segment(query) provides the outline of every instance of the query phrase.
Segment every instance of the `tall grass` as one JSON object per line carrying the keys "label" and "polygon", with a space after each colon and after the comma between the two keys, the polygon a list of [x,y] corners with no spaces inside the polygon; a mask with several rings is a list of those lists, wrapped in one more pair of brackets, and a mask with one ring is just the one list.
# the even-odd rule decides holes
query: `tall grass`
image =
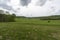
{"label": "tall grass", "polygon": [[1,22],[0,25],[0,40],[60,40],[60,20],[50,20],[50,23],[48,23],[48,20],[46,20],[34,19],[20,18],[16,18],[16,22]]}

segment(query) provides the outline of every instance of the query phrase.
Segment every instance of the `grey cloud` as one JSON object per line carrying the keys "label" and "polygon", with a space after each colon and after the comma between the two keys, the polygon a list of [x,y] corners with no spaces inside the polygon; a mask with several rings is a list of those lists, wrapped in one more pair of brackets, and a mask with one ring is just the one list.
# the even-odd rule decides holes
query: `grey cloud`
{"label": "grey cloud", "polygon": [[4,3],[4,4],[11,1],[12,0],[0,0],[0,4]]}
{"label": "grey cloud", "polygon": [[48,0],[51,1],[55,1],[53,0]]}
{"label": "grey cloud", "polygon": [[28,4],[32,1],[30,0],[20,0],[21,5],[24,6],[28,6]]}
{"label": "grey cloud", "polygon": [[15,10],[10,6],[9,6],[6,4],[0,4],[0,8],[1,7],[10,11],[16,12],[16,10]]}
{"label": "grey cloud", "polygon": [[0,4],[0,8],[1,7],[5,9],[10,10],[12,9],[12,7],[5,4]]}
{"label": "grey cloud", "polygon": [[10,2],[10,0],[2,0],[4,1],[0,0],[1,4],[0,2],[0,7],[5,8],[3,9],[11,10],[12,8],[12,7],[7,5],[7,2]]}
{"label": "grey cloud", "polygon": [[12,1],[10,0],[2,0],[4,1],[0,0],[0,7],[6,9],[10,11],[14,11],[15,13],[15,10],[11,7],[13,6],[8,6],[7,3],[8,2]]}
{"label": "grey cloud", "polygon": [[37,4],[41,6],[43,6],[46,2],[48,0],[39,0]]}

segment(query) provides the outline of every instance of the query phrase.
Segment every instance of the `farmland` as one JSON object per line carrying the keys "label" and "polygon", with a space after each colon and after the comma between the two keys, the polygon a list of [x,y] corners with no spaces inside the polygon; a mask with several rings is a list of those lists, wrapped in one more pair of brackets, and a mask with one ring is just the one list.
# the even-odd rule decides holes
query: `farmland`
{"label": "farmland", "polygon": [[22,18],[16,18],[16,20],[15,18],[16,22],[0,22],[0,40],[60,40],[60,20],[49,20],[50,22],[48,24],[48,20],[44,20],[36,19]]}

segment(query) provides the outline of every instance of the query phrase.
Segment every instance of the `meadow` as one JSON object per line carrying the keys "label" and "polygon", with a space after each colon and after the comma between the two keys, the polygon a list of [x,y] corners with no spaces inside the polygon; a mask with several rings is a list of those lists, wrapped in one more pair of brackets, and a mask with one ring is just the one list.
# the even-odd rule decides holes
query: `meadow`
{"label": "meadow", "polygon": [[0,22],[0,40],[60,40],[60,20],[50,20],[49,24],[48,21],[49,20],[42,20],[38,19],[24,18],[16,18],[16,22]]}

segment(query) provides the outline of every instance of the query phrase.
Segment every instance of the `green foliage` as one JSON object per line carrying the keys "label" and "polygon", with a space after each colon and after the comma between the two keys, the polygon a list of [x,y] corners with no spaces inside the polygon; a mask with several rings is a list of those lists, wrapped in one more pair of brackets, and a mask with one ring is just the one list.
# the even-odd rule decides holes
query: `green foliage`
{"label": "green foliage", "polygon": [[60,20],[60,15],[53,15],[53,16],[41,17],[39,18],[42,20]]}
{"label": "green foliage", "polygon": [[15,16],[17,15],[14,14],[10,15],[9,12],[7,12],[5,13],[7,14],[3,13],[2,9],[0,12],[0,22],[14,22],[15,20]]}
{"label": "green foliage", "polygon": [[43,20],[60,20],[60,15],[52,15],[54,16],[49,16],[37,17],[30,17],[33,18]]}

